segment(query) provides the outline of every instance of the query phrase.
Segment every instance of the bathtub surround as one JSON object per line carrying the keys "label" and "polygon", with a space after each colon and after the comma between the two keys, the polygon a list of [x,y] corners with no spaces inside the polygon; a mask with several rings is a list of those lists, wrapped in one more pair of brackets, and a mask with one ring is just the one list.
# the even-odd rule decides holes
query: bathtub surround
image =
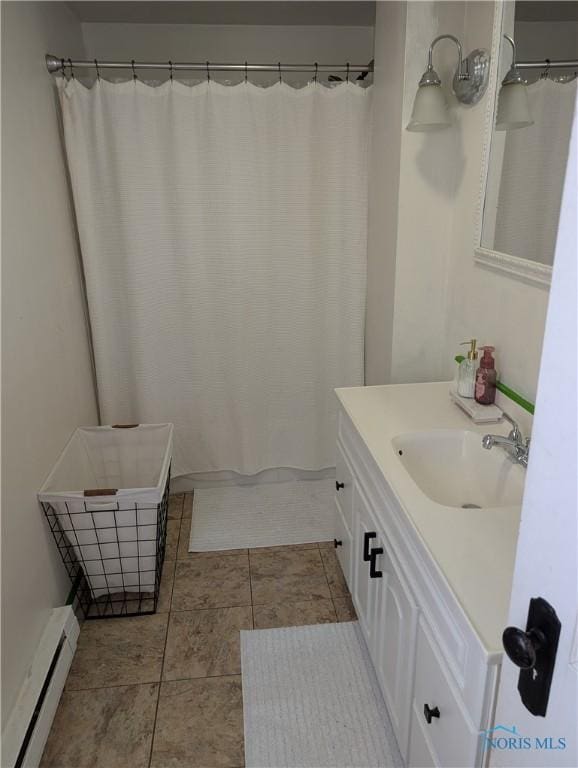
{"label": "bathtub surround", "polygon": [[314,82],[299,91],[282,82],[264,90],[249,82],[230,87],[209,80],[191,88],[173,79],[154,89],[137,79],[116,85],[102,80],[89,90],[77,80],[58,80],[87,287],[103,422],[175,423],[173,476],[230,469],[248,476],[275,466],[317,470],[333,466],[336,404],[332,392],[334,386],[362,384],[366,246],[367,148],[371,92],[349,82],[330,89]]}
{"label": "bathtub surround", "polygon": [[[86,21],[81,25],[88,59],[126,60],[128,51],[131,58],[153,61],[172,61],[267,62],[369,62],[373,57],[373,26],[309,25],[255,24],[128,23]],[[285,73],[284,81],[293,86],[301,87],[311,80],[311,73]],[[213,79],[221,83],[237,83],[244,79],[243,73],[214,72]],[[277,79],[275,73],[255,73],[250,80],[261,85],[274,84]],[[126,71],[112,69],[111,76],[128,79]],[[150,71],[146,75],[165,80],[166,73]],[[187,78],[202,81],[204,76],[189,71]],[[261,18],[266,11],[264,7],[255,13]],[[238,12],[246,15],[245,10]]]}

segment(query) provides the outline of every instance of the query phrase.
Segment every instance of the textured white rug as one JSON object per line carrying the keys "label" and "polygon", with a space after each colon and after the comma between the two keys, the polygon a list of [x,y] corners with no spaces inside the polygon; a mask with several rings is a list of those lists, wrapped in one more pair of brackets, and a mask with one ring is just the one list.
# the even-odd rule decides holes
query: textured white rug
{"label": "textured white rug", "polygon": [[244,710],[246,768],[397,768],[403,765],[382,696],[357,622],[241,632],[242,678]]}
{"label": "textured white rug", "polygon": [[296,544],[330,540],[333,536],[333,505],[334,479],[296,481],[248,486],[233,486],[195,490],[189,547],[189,551],[203,551]]}

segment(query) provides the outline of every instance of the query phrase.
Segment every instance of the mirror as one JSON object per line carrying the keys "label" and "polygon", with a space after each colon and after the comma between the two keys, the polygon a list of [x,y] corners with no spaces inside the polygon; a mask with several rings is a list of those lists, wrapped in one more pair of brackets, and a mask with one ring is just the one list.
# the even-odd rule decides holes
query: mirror
{"label": "mirror", "polygon": [[[475,258],[492,266],[533,281],[549,284],[557,233],[560,205],[576,98],[576,71],[578,67],[578,2],[508,2],[503,5],[501,26],[496,24],[494,49],[498,59],[496,96],[488,139],[487,170],[484,188],[479,247]],[[507,34],[515,44],[517,74],[512,68],[514,46],[503,37]],[[518,76],[519,84],[501,85],[505,78],[513,82],[512,73]],[[564,62],[565,66],[557,66],[554,62]],[[522,118],[524,110],[529,119]]]}

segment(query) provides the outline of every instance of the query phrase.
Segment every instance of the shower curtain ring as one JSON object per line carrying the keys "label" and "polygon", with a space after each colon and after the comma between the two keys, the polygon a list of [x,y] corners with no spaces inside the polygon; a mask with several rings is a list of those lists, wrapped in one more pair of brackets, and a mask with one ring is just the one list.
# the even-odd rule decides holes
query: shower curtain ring
{"label": "shower curtain ring", "polygon": [[546,79],[549,77],[550,71],[550,59],[547,58],[545,59],[546,65],[545,69],[541,72],[540,79]]}
{"label": "shower curtain ring", "polygon": [[173,63],[170,59],[169,61],[169,78],[172,83],[173,80]]}
{"label": "shower curtain ring", "polygon": [[282,81],[281,68],[281,64],[282,63],[278,62],[278,66],[279,80],[280,84]]}
{"label": "shower curtain ring", "polygon": [[68,64],[70,68],[70,73],[71,79],[75,79],[74,71],[71,58],[68,58]]}
{"label": "shower curtain ring", "polygon": [[61,72],[64,77],[65,75],[65,59],[63,58],[61,58]]}
{"label": "shower curtain ring", "polygon": [[137,77],[135,69],[135,61],[133,58],[131,61],[131,66],[133,74],[133,80],[137,81]]}
{"label": "shower curtain ring", "polygon": [[319,63],[315,62],[315,72],[314,77],[313,79],[315,83],[317,83],[318,75],[318,64]]}
{"label": "shower curtain ring", "polygon": [[346,82],[349,82],[349,78],[350,64],[351,63],[347,62],[346,67]]}
{"label": "shower curtain ring", "polygon": [[100,75],[97,59],[95,57],[94,61],[96,70],[97,79],[99,82],[101,78]]}
{"label": "shower curtain ring", "polygon": [[210,75],[209,62],[207,59],[206,63],[207,81],[208,82],[210,82]]}
{"label": "shower curtain ring", "polygon": [[247,61],[245,61],[245,82],[246,84],[248,80],[247,65]]}

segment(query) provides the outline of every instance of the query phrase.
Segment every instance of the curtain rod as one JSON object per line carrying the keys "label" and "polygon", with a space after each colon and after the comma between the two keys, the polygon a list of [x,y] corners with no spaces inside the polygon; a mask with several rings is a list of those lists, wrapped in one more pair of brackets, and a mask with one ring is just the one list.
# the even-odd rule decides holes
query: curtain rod
{"label": "curtain rod", "polygon": [[542,69],[544,70],[550,68],[578,68],[578,59],[572,60],[547,60],[539,61],[515,62],[516,67],[520,69]]}
{"label": "curtain rod", "polygon": [[221,71],[252,72],[325,72],[332,73],[337,72],[366,73],[373,72],[373,62],[364,65],[354,64],[285,64],[281,63],[271,64],[248,64],[214,63],[208,62],[194,63],[130,61],[72,60],[68,58],[60,58],[48,53],[45,58],[48,71],[54,73],[67,68],[74,69],[96,68],[101,69],[157,69],[179,71],[185,70],[211,72]]}

